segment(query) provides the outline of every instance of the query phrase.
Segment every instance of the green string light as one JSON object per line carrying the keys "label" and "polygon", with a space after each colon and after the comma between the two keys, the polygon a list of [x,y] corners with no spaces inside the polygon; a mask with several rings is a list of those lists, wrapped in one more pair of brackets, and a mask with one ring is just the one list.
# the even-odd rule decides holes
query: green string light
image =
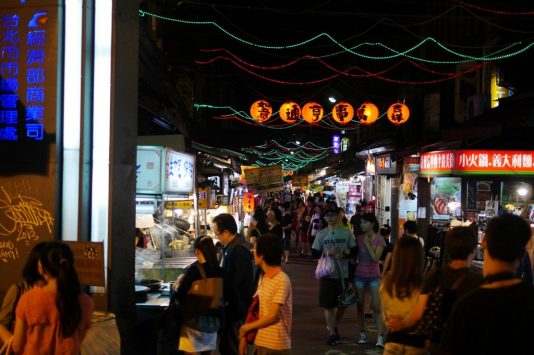
{"label": "green string light", "polygon": [[[185,20],[163,16],[139,9],[139,17],[150,16],[162,20],[191,25],[212,25],[230,37],[244,44],[264,49],[280,50],[283,49],[290,49],[303,46],[320,38],[325,37],[344,50],[342,52],[347,52],[360,57],[373,60],[387,60],[399,57],[406,57],[415,60],[429,63],[440,64],[455,64],[474,61],[495,61],[509,58],[523,53],[534,46],[534,42],[527,44],[523,47],[513,52],[500,55],[494,55],[490,54],[483,56],[473,56],[460,53],[449,48],[432,37],[427,37],[409,49],[402,51],[398,51],[383,44],[378,42],[373,43],[369,42],[363,43],[351,48],[345,46],[327,33],[323,32],[313,37],[303,41],[287,45],[279,46],[262,45],[245,40],[233,34],[215,22],[211,21],[197,21]],[[464,59],[457,61],[440,61],[427,59],[409,55],[413,51],[417,49],[427,42],[432,42],[447,52]],[[363,46],[379,46],[395,54],[391,55],[381,56],[372,56],[354,51],[353,49]],[[515,42],[505,47],[505,49],[496,52],[500,52],[522,44],[522,42]]]}
{"label": "green string light", "polygon": [[[253,166],[271,166],[281,164],[283,169],[286,170],[296,171],[301,169],[311,163],[324,159],[330,155],[331,147],[321,147],[311,142],[307,142],[301,145],[294,142],[288,142],[287,147],[273,140],[266,144],[247,148],[242,148],[243,151],[258,157]],[[269,149],[270,146],[275,146],[281,149],[271,149],[267,151],[263,149]],[[309,150],[316,152],[313,154],[309,154]],[[289,153],[285,153],[284,151],[289,151]]]}

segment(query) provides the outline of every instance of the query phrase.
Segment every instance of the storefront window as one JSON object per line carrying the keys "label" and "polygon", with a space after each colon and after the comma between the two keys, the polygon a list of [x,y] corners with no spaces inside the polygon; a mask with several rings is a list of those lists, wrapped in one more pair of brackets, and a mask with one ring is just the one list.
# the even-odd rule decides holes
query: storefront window
{"label": "storefront window", "polygon": [[[522,211],[527,208],[534,203],[532,200],[532,184],[525,182],[501,182],[501,194],[502,208],[508,212],[520,215],[524,212],[524,215],[526,215],[528,211]],[[528,213],[529,217],[533,219],[529,216],[533,213]]]}
{"label": "storefront window", "polygon": [[452,217],[459,217],[462,215],[461,202],[461,178],[457,177],[440,177],[432,179],[431,188],[431,199],[432,219],[448,219]]}

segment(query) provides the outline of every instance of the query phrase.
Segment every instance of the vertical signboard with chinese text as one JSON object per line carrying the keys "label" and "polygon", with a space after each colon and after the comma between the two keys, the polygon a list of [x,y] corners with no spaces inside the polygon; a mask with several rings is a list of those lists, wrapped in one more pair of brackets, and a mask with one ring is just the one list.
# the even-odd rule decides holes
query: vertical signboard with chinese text
{"label": "vertical signboard with chinese text", "polygon": [[31,1],[9,0],[1,0],[0,5],[0,203],[3,211],[0,215],[0,292],[5,292],[9,285],[19,280],[22,268],[30,250],[37,242],[53,239],[54,229],[56,172],[56,118],[58,111],[58,60],[58,20],[59,12],[58,1],[35,0]]}
{"label": "vertical signboard with chinese text", "polygon": [[454,151],[437,151],[433,152],[423,153],[420,156],[420,173],[423,174],[435,175],[444,174],[450,174],[453,170],[454,166],[455,156]]}
{"label": "vertical signboard with chinese text", "polygon": [[195,159],[194,155],[184,153],[166,149],[165,152],[165,187],[164,191],[167,193],[176,194],[190,194],[194,192],[195,174]]}

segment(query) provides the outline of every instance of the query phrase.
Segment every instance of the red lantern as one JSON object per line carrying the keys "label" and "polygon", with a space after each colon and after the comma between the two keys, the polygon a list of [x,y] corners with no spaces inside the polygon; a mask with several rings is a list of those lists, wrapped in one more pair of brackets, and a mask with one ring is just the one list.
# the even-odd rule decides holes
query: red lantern
{"label": "red lantern", "polygon": [[393,104],[388,108],[387,114],[389,121],[398,126],[404,124],[408,119],[410,115],[410,113],[409,109],[405,104],[398,102]]}
{"label": "red lantern", "polygon": [[305,121],[311,124],[315,124],[319,122],[322,118],[324,114],[324,111],[322,107],[319,103],[311,101],[311,102],[306,103],[302,109],[302,116]]}
{"label": "red lantern", "polygon": [[254,212],[254,193],[252,192],[248,192],[244,193],[242,201],[243,203],[243,208],[246,213],[250,213]]}
{"label": "red lantern", "polygon": [[253,119],[259,123],[262,123],[268,120],[271,116],[273,111],[271,106],[267,101],[263,100],[259,100],[254,102],[250,108],[250,114]]}
{"label": "red lantern", "polygon": [[292,124],[297,122],[301,115],[301,110],[300,106],[296,103],[292,101],[288,101],[288,102],[283,103],[280,108],[279,114],[281,119],[286,122]]}
{"label": "red lantern", "polygon": [[369,102],[364,102],[357,110],[356,114],[358,118],[360,123],[364,125],[369,125],[373,123],[377,120],[379,115],[379,111],[378,109],[373,103]]}
{"label": "red lantern", "polygon": [[353,119],[354,115],[354,108],[349,103],[345,102],[339,102],[333,107],[332,114],[333,119],[337,122],[342,125],[344,125],[348,123]]}

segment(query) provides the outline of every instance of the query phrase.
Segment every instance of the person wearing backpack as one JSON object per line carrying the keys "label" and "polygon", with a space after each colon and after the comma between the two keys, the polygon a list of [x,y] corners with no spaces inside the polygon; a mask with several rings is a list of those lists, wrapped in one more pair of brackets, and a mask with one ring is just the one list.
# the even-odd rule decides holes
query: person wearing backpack
{"label": "person wearing backpack", "polygon": [[483,278],[482,286],[457,301],[453,309],[444,336],[442,344],[444,350],[451,354],[524,354],[531,353],[534,348],[534,287],[517,276],[515,272],[517,264],[525,252],[527,243],[531,237],[531,229],[527,221],[518,216],[510,214],[506,214],[490,219],[482,245],[484,252]]}
{"label": "person wearing backpack", "polygon": [[397,331],[401,329],[414,326],[421,321],[416,332],[424,336],[427,340],[426,345],[433,355],[442,353],[439,346],[442,336],[444,327],[455,300],[459,298],[480,286],[483,276],[470,268],[475,254],[478,238],[475,230],[470,227],[455,227],[447,232],[445,239],[448,254],[452,262],[448,265],[432,270],[424,280],[419,300],[416,306],[407,316],[401,319],[397,318],[390,319],[386,324],[391,331]]}

